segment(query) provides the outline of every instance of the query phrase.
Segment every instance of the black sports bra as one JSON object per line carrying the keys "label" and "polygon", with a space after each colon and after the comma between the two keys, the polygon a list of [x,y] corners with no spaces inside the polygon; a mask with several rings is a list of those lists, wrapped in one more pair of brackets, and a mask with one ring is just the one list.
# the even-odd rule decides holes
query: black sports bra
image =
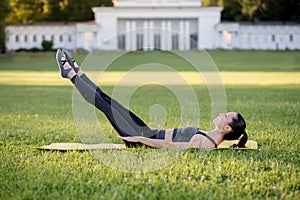
{"label": "black sports bra", "polygon": [[[172,141],[175,142],[189,142],[190,140],[195,134],[199,134],[204,136],[209,139],[212,144],[214,144],[214,145],[216,149],[218,145],[216,143],[212,138],[198,128],[194,126],[187,126],[189,127],[181,128],[176,128],[173,130]],[[165,130],[159,130],[155,136],[156,139],[165,139]]]}

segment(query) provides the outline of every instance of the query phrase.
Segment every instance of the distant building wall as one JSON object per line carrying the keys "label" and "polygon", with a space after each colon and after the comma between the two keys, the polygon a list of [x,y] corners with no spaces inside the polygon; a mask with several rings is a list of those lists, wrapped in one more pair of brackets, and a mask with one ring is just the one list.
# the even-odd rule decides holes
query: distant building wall
{"label": "distant building wall", "polygon": [[70,24],[58,23],[46,23],[30,25],[11,25],[6,27],[6,47],[9,51],[13,50],[37,48],[42,49],[42,41],[45,40],[49,41],[53,41],[53,48],[65,48],[73,50],[79,49],[83,49],[88,50],[93,49],[97,40],[98,34],[98,26],[93,23],[88,22],[84,23],[74,23]]}
{"label": "distant building wall", "polygon": [[149,50],[176,50],[211,49],[244,49],[283,50],[288,49],[293,50],[300,49],[300,24],[290,24],[260,23],[253,24],[249,23],[220,23],[222,7],[202,7],[202,0],[114,0],[114,7],[97,7],[92,9],[95,14],[95,21],[78,23],[46,23],[30,25],[12,25],[6,27],[6,46],[8,50],[40,48],[43,40],[52,40],[54,44],[53,48],[65,48],[73,50],[81,49],[90,50],[94,49],[109,50],[134,50],[138,49]]}
{"label": "distant building wall", "polygon": [[216,32],[216,48],[227,49],[242,49],[265,50],[300,50],[300,24],[279,24],[273,23],[261,22],[253,24],[245,23],[221,23],[217,25]]}
{"label": "distant building wall", "polygon": [[43,40],[48,40],[48,41],[52,40],[54,44],[53,48],[57,48],[64,47],[68,46],[73,49],[76,40],[77,40],[75,32],[75,24],[71,25],[55,24],[41,25],[14,25],[6,27],[6,48],[9,50],[15,50],[23,48],[27,49],[36,48],[42,48],[41,44]]}

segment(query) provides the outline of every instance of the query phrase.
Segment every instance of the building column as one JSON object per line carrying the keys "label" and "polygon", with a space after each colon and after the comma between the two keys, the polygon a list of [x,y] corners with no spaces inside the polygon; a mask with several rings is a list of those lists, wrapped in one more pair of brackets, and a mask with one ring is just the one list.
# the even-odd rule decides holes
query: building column
{"label": "building column", "polygon": [[184,21],[182,20],[180,20],[179,25],[179,33],[180,31],[179,40],[179,50],[184,50],[184,46],[186,45],[184,45],[186,34],[185,36],[184,25]]}
{"label": "building column", "polygon": [[185,22],[185,37],[186,35],[185,39],[185,43],[184,50],[190,50],[190,22],[191,21],[187,20]]}
{"label": "building column", "polygon": [[149,50],[153,50],[154,48],[154,24],[153,20],[150,20],[149,23],[149,39],[148,46]]}
{"label": "building column", "polygon": [[167,21],[163,20],[161,22],[161,50],[167,50],[167,42],[166,37],[167,33],[166,26],[166,22]]}
{"label": "building column", "polygon": [[136,22],[137,21],[133,20],[131,22],[131,34],[132,48],[129,50],[136,50],[137,44],[137,36],[136,31],[137,33],[136,28]]}
{"label": "building column", "polygon": [[167,20],[167,49],[165,50],[172,50],[172,30],[171,32],[172,28],[172,25],[171,20]]}
{"label": "building column", "polygon": [[126,24],[125,40],[125,50],[130,51],[132,43],[131,40],[132,42],[130,29],[131,27],[131,22],[130,20],[126,20],[125,24]]}
{"label": "building column", "polygon": [[143,38],[143,50],[148,50],[149,45],[148,44],[149,38],[148,40],[149,34],[149,22],[146,18],[144,21],[143,28],[143,35],[144,33]]}
{"label": "building column", "polygon": [[202,48],[201,43],[202,38],[201,36],[202,34],[201,33],[202,29],[201,31],[201,26],[202,22],[201,24],[201,18],[200,17],[197,19],[198,23],[198,40],[197,49],[201,49]]}
{"label": "building column", "polygon": [[127,20],[125,24],[126,24],[126,28],[125,37],[126,44],[124,45],[126,45],[125,49],[128,51],[131,51],[136,49],[137,38],[136,37],[136,21],[134,20]]}

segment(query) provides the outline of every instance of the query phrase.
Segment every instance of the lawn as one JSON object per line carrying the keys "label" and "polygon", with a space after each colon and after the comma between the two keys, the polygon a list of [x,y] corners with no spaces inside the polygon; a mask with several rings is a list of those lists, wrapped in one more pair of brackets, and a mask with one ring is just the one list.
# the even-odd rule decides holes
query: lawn
{"label": "lawn", "polygon": [[[219,70],[225,85],[227,110],[241,112],[246,119],[249,138],[258,141],[259,149],[246,151],[226,150],[205,151],[201,150],[187,150],[172,163],[156,171],[137,173],[130,173],[117,170],[87,152],[64,152],[38,151],[34,147],[57,142],[81,142],[82,134],[78,133],[74,122],[72,108],[72,86],[66,81],[62,80],[59,76],[53,53],[37,54],[18,54],[0,58],[0,149],[1,153],[0,176],[0,199],[297,199],[300,194],[300,158],[299,153],[300,133],[299,117],[300,113],[299,52],[212,51],[211,55],[216,63],[225,63]],[[165,88],[158,85],[146,85],[137,89],[130,101],[130,108],[148,122],[150,122],[149,111],[152,105],[159,104],[165,108],[167,119],[163,127],[176,127],[180,124],[179,120],[178,103],[174,95]],[[196,81],[189,86],[176,86],[184,94],[191,86],[195,92],[201,111],[200,127],[206,130],[210,124],[211,105],[209,92],[204,84]],[[105,80],[103,89],[109,94],[113,94],[118,78],[125,70],[116,62],[111,72],[107,72],[110,77]],[[119,142],[114,132],[101,113],[96,113],[101,125],[113,142]],[[173,60],[176,69],[183,73],[189,73],[183,67]],[[132,153],[160,152],[158,150],[142,149]],[[135,85],[121,85],[125,92],[133,89]],[[126,65],[135,61],[137,55],[131,55]],[[84,54],[77,54],[78,60],[84,61]],[[39,75],[47,79],[35,81]],[[249,55],[249,62],[242,60]],[[261,57],[255,62],[252,57]],[[123,164],[117,161],[111,165]],[[164,62],[170,62],[170,58],[166,58]],[[277,61],[279,55],[283,61]],[[253,81],[254,76],[260,77]],[[112,151],[106,155],[113,155]],[[150,72],[144,72],[147,76]]]}
{"label": "lawn", "polygon": [[[207,59],[212,59],[219,69],[221,71],[267,71],[289,72],[300,71],[300,51],[206,51],[191,51],[186,53],[186,54]],[[101,62],[109,57],[117,58],[110,66],[109,71],[128,71],[139,64],[148,63],[153,63],[155,62],[168,65],[178,71],[190,71],[194,69],[186,65],[186,61],[179,59],[178,52],[139,52],[141,51],[127,53],[115,51],[113,52],[104,52],[100,51],[89,54],[83,52],[79,52],[74,55],[78,63],[93,64]],[[3,57],[0,60],[0,70],[14,70],[37,71],[55,71],[58,69],[52,66],[56,66],[55,56],[55,52],[51,52],[49,53],[18,53],[16,57],[14,54]],[[89,65],[89,69],[98,71],[100,69]]]}

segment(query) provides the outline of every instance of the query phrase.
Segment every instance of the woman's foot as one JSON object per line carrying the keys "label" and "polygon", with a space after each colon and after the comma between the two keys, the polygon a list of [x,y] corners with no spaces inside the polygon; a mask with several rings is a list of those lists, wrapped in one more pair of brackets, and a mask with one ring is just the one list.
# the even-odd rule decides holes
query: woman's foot
{"label": "woman's foot", "polygon": [[76,73],[78,73],[80,70],[80,68],[76,62],[74,58],[72,58],[72,56],[70,52],[64,49],[63,48],[63,53],[70,64]]}
{"label": "woman's foot", "polygon": [[56,54],[56,58],[58,65],[60,69],[61,75],[63,78],[67,78],[71,79],[74,75],[76,75],[75,71],[73,69],[70,64],[69,64],[67,60],[60,49],[58,49]]}

